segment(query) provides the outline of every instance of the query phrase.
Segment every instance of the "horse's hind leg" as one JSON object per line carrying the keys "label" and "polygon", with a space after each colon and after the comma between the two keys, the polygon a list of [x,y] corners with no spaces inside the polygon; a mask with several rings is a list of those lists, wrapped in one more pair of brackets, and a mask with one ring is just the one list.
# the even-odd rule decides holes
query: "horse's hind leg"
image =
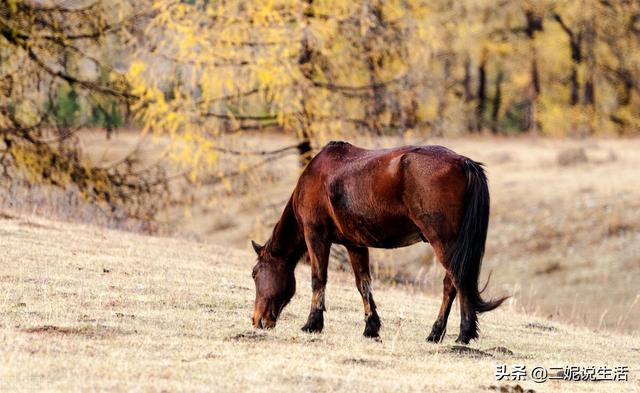
{"label": "horse's hind leg", "polygon": [[[434,324],[434,329],[440,319],[444,309],[447,317],[453,301],[456,295],[458,296],[461,316],[460,331],[458,338],[456,340],[457,343],[468,344],[469,341],[478,337],[477,330],[477,314],[470,300],[471,298],[469,293],[455,281],[453,273],[450,269],[450,262],[446,257],[448,253],[443,243],[436,241],[431,243],[437,256],[447,272],[445,278],[443,291],[447,291],[447,279],[448,277],[449,291],[454,295],[449,297],[449,305],[445,308],[444,298],[446,294],[443,297],[443,303],[438,318]],[[453,243],[449,242],[447,245],[452,248]],[[446,315],[444,319],[445,329],[446,327]]]}
{"label": "horse's hind leg", "polygon": [[[472,339],[477,338],[477,314],[473,306],[470,301],[470,295],[461,288],[454,278],[450,269],[450,261],[446,258],[447,252],[444,244],[440,241],[438,237],[432,233],[430,241],[434,249],[435,254],[444,267],[447,273],[444,281],[443,296],[443,302],[437,319],[427,340],[431,341],[432,335],[435,337],[441,320],[443,322],[441,335],[444,335],[444,330],[446,330],[446,322],[452,304],[457,294],[459,301],[461,317],[460,328],[460,332],[456,342],[466,344]],[[449,295],[451,296],[447,296],[447,287]],[[449,241],[449,245],[454,244]]]}
{"label": "horse's hind leg", "polygon": [[443,299],[438,316],[426,341],[435,342],[440,342],[443,338],[446,331],[447,320],[454,300],[456,295],[460,295],[461,306],[462,308],[462,293],[457,292],[457,287],[449,268],[449,262],[447,258],[446,247],[452,243],[451,229],[447,230],[445,216],[441,214],[425,214],[414,218],[414,222],[431,245],[437,258],[445,269],[446,273],[443,283]]}
{"label": "horse's hind leg", "polygon": [[460,293],[465,295],[460,297],[460,310],[461,314],[460,331],[458,338],[456,340],[457,343],[468,344],[470,340],[478,338],[478,324],[477,313],[470,301],[470,297],[462,292]]}
{"label": "horse's hind leg", "polygon": [[323,312],[326,310],[325,305],[325,289],[327,281],[327,270],[331,243],[323,235],[323,230],[319,227],[305,227],[304,233],[311,264],[312,278],[311,277],[312,289],[312,296],[311,307],[307,322],[301,329],[306,332],[322,332],[324,325],[324,321]]}
{"label": "horse's hind leg", "polygon": [[444,337],[448,318],[453,302],[456,296],[457,291],[452,281],[450,274],[447,272],[443,281],[443,299],[438,316],[432,327],[432,329],[426,341],[438,343],[441,342]]}
{"label": "horse's hind leg", "polygon": [[369,337],[378,337],[381,324],[380,319],[376,311],[376,306],[373,297],[371,286],[371,279],[369,267],[369,256],[367,248],[353,247],[347,247],[350,258],[350,261],[354,272],[356,285],[362,297],[365,314],[365,325],[364,336]]}

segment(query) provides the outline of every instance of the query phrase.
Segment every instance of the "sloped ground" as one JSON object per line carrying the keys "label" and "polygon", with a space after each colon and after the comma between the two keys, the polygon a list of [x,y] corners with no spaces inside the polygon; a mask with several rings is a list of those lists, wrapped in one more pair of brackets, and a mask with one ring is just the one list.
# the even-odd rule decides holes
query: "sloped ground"
{"label": "sloped ground", "polygon": [[[457,306],[453,311],[445,343],[437,345],[424,342],[440,301],[403,287],[377,287],[376,297],[383,322],[381,343],[362,338],[363,320],[360,300],[349,272],[331,272],[327,295],[326,331],[318,335],[303,334],[299,329],[306,317],[310,295],[309,268],[302,265],[297,268],[298,293],[285,311],[275,331],[252,331],[249,320],[254,292],[250,273],[254,257],[247,251],[175,239],[151,237],[49,221],[37,218],[14,217],[5,212],[0,219],[0,391],[89,391],[93,390],[202,391],[470,391],[640,391],[640,337],[584,329],[516,313],[511,304],[481,317],[481,339],[466,349],[452,346],[458,330]],[[579,382],[555,381],[538,384],[531,381],[495,381],[496,365],[543,367],[624,365],[629,367],[628,382]]]}

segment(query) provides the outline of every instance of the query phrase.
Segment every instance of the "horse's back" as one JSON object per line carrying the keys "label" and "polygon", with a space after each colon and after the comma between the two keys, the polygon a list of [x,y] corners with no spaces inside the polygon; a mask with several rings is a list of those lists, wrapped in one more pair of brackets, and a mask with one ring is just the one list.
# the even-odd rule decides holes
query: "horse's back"
{"label": "horse's back", "polygon": [[330,157],[335,160],[347,162],[351,159],[365,157],[372,159],[379,159],[389,155],[394,156],[398,154],[415,153],[422,156],[442,160],[450,161],[455,160],[461,156],[450,149],[446,147],[438,145],[407,145],[393,148],[379,149],[367,149],[359,147],[343,141],[331,141],[324,146],[315,158],[322,157]]}
{"label": "horse's back", "polygon": [[445,147],[437,145],[409,145],[387,149],[364,149],[342,141],[332,141],[327,144],[313,159],[307,170],[315,176],[326,174],[337,176],[347,176],[362,171],[373,173],[380,171],[401,176],[400,171],[409,167],[422,173],[427,176],[436,171],[446,167],[458,167],[463,157]]}
{"label": "horse's back", "polygon": [[327,144],[312,160],[301,176],[298,187],[324,188],[327,193],[336,188],[343,188],[344,184],[350,185],[353,190],[367,192],[373,195],[391,197],[401,195],[397,192],[402,188],[424,186],[436,182],[441,183],[449,181],[453,178],[462,179],[461,164],[465,158],[445,147],[434,145],[411,145],[388,149],[368,150],[344,142],[334,141]]}

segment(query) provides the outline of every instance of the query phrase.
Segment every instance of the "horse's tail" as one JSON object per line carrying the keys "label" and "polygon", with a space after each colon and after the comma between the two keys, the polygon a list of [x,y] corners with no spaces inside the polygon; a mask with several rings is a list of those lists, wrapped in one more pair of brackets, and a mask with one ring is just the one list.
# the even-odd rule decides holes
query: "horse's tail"
{"label": "horse's tail", "polygon": [[467,184],[464,199],[464,214],[455,244],[449,251],[449,265],[459,290],[466,294],[476,312],[486,312],[494,309],[501,305],[509,296],[489,301],[482,300],[478,286],[478,280],[485,248],[489,220],[490,206],[490,199],[487,180],[482,164],[467,158],[463,158],[462,167],[467,179]]}

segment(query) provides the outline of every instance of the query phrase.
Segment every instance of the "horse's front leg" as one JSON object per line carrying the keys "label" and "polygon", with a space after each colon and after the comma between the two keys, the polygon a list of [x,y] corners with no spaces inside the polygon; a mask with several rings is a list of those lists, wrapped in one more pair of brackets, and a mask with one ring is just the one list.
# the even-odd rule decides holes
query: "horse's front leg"
{"label": "horse's front leg", "polygon": [[327,281],[327,270],[331,243],[321,228],[317,227],[305,227],[304,231],[305,239],[309,255],[312,275],[311,279],[312,287],[312,296],[310,313],[307,322],[301,329],[306,332],[322,332],[324,325],[324,321],[323,312],[326,310],[325,305],[325,289]]}
{"label": "horse's front leg", "polygon": [[347,247],[355,277],[356,285],[362,297],[365,314],[365,329],[363,335],[366,337],[379,337],[379,331],[381,324],[380,319],[377,313],[371,286],[371,279],[369,265],[369,254],[367,248],[353,247]]}

